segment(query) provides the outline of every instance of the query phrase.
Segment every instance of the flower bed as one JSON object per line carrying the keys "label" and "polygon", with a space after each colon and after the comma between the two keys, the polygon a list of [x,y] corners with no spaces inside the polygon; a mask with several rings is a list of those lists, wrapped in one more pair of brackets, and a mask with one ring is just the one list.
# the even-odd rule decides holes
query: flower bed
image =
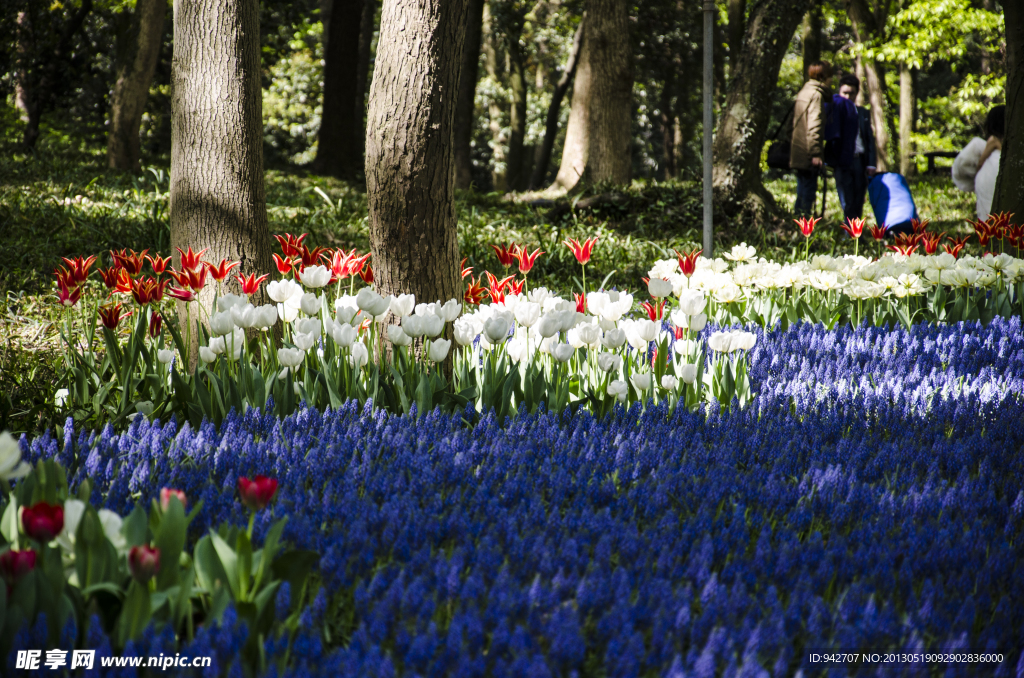
{"label": "flower bed", "polygon": [[[273,514],[290,516],[283,535],[295,547],[319,552],[323,586],[302,618],[291,651],[289,675],[376,676],[692,675],[826,675],[807,661],[808,649],[947,650],[1004,653],[999,666],[950,665],[950,675],[1012,675],[1019,669],[1024,603],[1024,421],[1024,340],[1019,319],[997,319],[988,325],[828,331],[806,324],[759,336],[748,358],[758,393],[747,409],[618,408],[605,418],[522,413],[507,423],[487,414],[470,427],[460,415],[394,416],[350,403],[330,413],[305,409],[283,420],[254,410],[197,428],[136,419],[123,434],[74,431],[30,441],[28,459],[55,458],[68,468],[71,487],[90,477],[94,501],[124,516],[138,498],[147,503],[167,485],[204,504],[190,526],[190,543],[218,522],[243,520],[234,492],[239,476],[270,475],[281,482]],[[126,653],[214,655],[214,672],[228,669],[247,635],[229,610],[221,627],[199,628],[192,646],[178,649],[165,627],[132,642]],[[264,642],[269,662],[284,657],[286,643],[275,635]],[[84,643],[109,652],[110,642],[92,626]],[[275,516],[266,510],[256,515],[257,541],[267,532]],[[38,648],[38,629],[22,631],[15,644]],[[912,674],[910,667],[892,667],[892,674]]]}

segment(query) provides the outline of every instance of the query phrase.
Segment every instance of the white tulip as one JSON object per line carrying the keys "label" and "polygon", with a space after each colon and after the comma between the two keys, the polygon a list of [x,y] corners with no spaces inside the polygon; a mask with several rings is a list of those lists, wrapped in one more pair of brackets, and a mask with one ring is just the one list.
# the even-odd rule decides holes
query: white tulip
{"label": "white tulip", "polygon": [[230,310],[232,320],[236,326],[247,329],[257,325],[257,310],[252,304],[245,302],[233,306]]}
{"label": "white tulip", "polygon": [[552,347],[551,352],[554,358],[560,362],[564,363],[571,359],[572,356],[576,349],[572,345],[559,343]]}
{"label": "white tulip", "polygon": [[406,335],[413,338],[423,336],[426,330],[426,318],[423,316],[411,315],[403,318],[401,327]]}
{"label": "white tulip", "polygon": [[537,323],[540,318],[541,305],[537,303],[527,301],[516,304],[514,315],[518,323],[527,328],[533,327]]}
{"label": "white tulip", "polygon": [[317,339],[314,335],[298,332],[294,332],[292,339],[292,343],[297,347],[303,351],[307,351],[315,345]]}
{"label": "white tulip", "polygon": [[321,309],[322,299],[313,293],[305,293],[299,298],[300,302],[300,307],[303,313],[310,316],[317,315]]}
{"label": "white tulip", "polygon": [[278,319],[278,312],[276,306],[269,304],[258,307],[257,309],[255,326],[262,330],[268,329],[276,323]]}
{"label": "white tulip", "polygon": [[533,343],[528,344],[528,342],[523,336],[516,336],[506,344],[506,349],[510,358],[513,362],[518,363],[529,359],[531,354],[536,352],[537,344]]}
{"label": "white tulip", "polygon": [[442,306],[438,314],[447,322],[452,322],[458,318],[462,311],[462,305],[457,299],[450,299]]}
{"label": "white tulip", "polygon": [[756,335],[749,332],[738,332],[734,334],[734,350],[750,350],[756,344]]}
{"label": "white tulip", "polygon": [[699,291],[695,289],[684,289],[679,298],[679,311],[688,316],[700,314],[705,308],[707,301],[704,295]]}
{"label": "white tulip", "polygon": [[575,328],[578,332],[580,340],[586,345],[593,347],[597,346],[601,343],[602,333],[601,329],[598,325],[589,323],[582,323]]}
{"label": "white tulip", "polygon": [[160,363],[164,364],[168,364],[173,360],[174,356],[174,351],[166,349],[159,349],[157,352],[157,358]]}
{"label": "white tulip", "polygon": [[204,346],[199,349],[200,357],[204,363],[211,363],[217,359],[217,354],[212,351],[209,347]]}
{"label": "white tulip", "polygon": [[294,297],[302,294],[302,287],[289,278],[284,280],[270,282],[267,286],[267,292],[272,300],[279,303],[283,303]]}
{"label": "white tulip", "polygon": [[224,311],[213,314],[210,319],[210,328],[212,333],[217,336],[228,334],[234,329],[235,325],[230,311]]}
{"label": "white tulip", "polygon": [[343,348],[348,348],[358,339],[358,332],[352,325],[337,323],[332,331],[331,335],[335,342],[339,346]]}
{"label": "white tulip", "polygon": [[322,265],[316,265],[312,266],[308,266],[299,272],[299,277],[303,285],[309,288],[315,289],[324,287],[330,282],[331,276],[331,271]]}
{"label": "white tulip", "polygon": [[561,324],[561,318],[559,312],[550,312],[545,314],[539,319],[538,330],[541,337],[546,338],[554,336],[560,332]]}
{"label": "white tulip", "polygon": [[444,324],[444,320],[441,316],[433,314],[423,316],[424,324],[424,328],[423,335],[429,338],[434,338],[441,334]]}
{"label": "white tulip", "polygon": [[360,369],[367,364],[369,355],[367,347],[363,343],[359,342],[352,345],[350,351],[350,362],[356,369]]}
{"label": "white tulip", "polygon": [[578,320],[578,315],[582,317],[582,314],[577,314],[574,305],[570,308],[564,309],[558,312],[560,319],[560,332],[566,332],[574,327]]}
{"label": "white tulip", "polygon": [[651,373],[634,373],[630,376],[630,380],[634,387],[639,391],[645,391],[651,389],[652,377]]}
{"label": "white tulip", "polygon": [[388,309],[390,302],[370,288],[365,286],[356,296],[356,301],[357,305],[360,309],[365,311],[371,316],[376,316],[385,313]]}
{"label": "white tulip", "polygon": [[616,354],[607,352],[598,354],[597,359],[598,367],[605,372],[618,371],[622,364],[622,357]]}
{"label": "white tulip", "polygon": [[387,328],[388,339],[395,345],[402,346],[408,346],[412,343],[412,339],[400,325],[389,324]]}
{"label": "white tulip", "polygon": [[625,331],[619,328],[613,328],[613,329],[606,331],[602,340],[602,344],[607,348],[614,349],[621,347],[626,343],[627,337]]}
{"label": "white tulip", "polygon": [[673,286],[671,282],[658,278],[651,278],[648,283],[648,290],[651,296],[660,299],[671,295],[673,290]]}
{"label": "white tulip", "polygon": [[664,390],[673,391],[677,388],[678,384],[678,379],[671,375],[663,375],[661,379],[661,386]]}
{"label": "white tulip", "polygon": [[715,351],[723,353],[727,353],[731,351],[731,340],[732,336],[730,332],[716,331],[709,336],[707,341],[708,347]]}
{"label": "white tulip", "polygon": [[69,390],[65,388],[57,390],[54,395],[54,403],[55,407],[59,408],[63,408],[65,404],[67,398],[70,394]]}
{"label": "white tulip", "polygon": [[0,478],[10,480],[24,477],[30,473],[32,468],[27,462],[21,460],[21,454],[20,445],[9,432],[5,431],[0,434]]}
{"label": "white tulip", "polygon": [[415,307],[415,296],[412,294],[401,294],[396,297],[392,297],[389,304],[390,311],[397,317],[401,318],[412,314]]}
{"label": "white tulip", "polygon": [[345,295],[338,299],[335,303],[336,314],[338,322],[346,324],[351,322],[354,316],[358,313],[359,309],[356,303],[356,297]]}
{"label": "white tulip", "polygon": [[484,323],[484,333],[491,342],[498,342],[506,338],[509,332],[511,326],[511,322],[508,316],[504,314],[500,314],[488,319]]}
{"label": "white tulip", "polygon": [[689,330],[696,332],[701,332],[706,327],[708,319],[707,315],[704,312],[697,315],[689,317]]}
{"label": "white tulip", "polygon": [[658,334],[660,327],[660,322],[654,321],[647,319],[640,319],[635,322],[634,327],[641,339],[647,342],[654,341]]}
{"label": "white tulip", "polygon": [[298,316],[299,308],[289,303],[279,303],[277,306],[278,315],[283,322],[290,323],[294,321]]}
{"label": "white tulip", "polygon": [[430,361],[437,362],[443,361],[447,357],[452,341],[443,339],[435,339],[430,342],[427,356]]}
{"label": "white tulip", "polygon": [[697,364],[683,364],[679,369],[679,376],[682,381],[688,384],[693,384],[696,378],[697,368]]}
{"label": "white tulip", "polygon": [[472,345],[475,339],[480,334],[479,330],[471,318],[467,316],[463,316],[454,322],[454,335],[456,342],[463,346],[467,346]]}
{"label": "white tulip", "polygon": [[307,334],[314,336],[320,336],[322,333],[322,326],[319,318],[308,318],[296,321],[293,327],[296,332]]}
{"label": "white tulip", "polygon": [[[86,506],[81,500],[73,499],[67,499],[64,505],[64,527],[62,531],[56,538],[57,543],[66,551],[73,552],[77,530],[85,511]],[[105,535],[117,552],[121,553],[127,550],[127,543],[122,531],[123,520],[118,514],[107,509],[98,509],[97,514]]]}
{"label": "white tulip", "polygon": [[285,348],[280,348],[277,353],[279,363],[286,367],[293,368],[301,364],[305,357],[305,352],[299,349]]}
{"label": "white tulip", "polygon": [[618,401],[622,402],[626,400],[628,389],[626,382],[621,380],[614,380],[607,385],[607,394],[615,397]]}
{"label": "white tulip", "polygon": [[217,307],[218,311],[223,312],[229,311],[233,308],[239,305],[248,303],[247,297],[233,294],[226,294],[219,297],[217,303]]}

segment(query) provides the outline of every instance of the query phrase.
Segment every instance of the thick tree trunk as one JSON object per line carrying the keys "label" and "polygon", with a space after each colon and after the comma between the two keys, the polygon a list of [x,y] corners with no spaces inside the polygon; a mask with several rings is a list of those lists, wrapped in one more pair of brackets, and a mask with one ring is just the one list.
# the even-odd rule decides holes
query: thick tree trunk
{"label": "thick tree trunk", "polygon": [[370,72],[370,62],[372,49],[373,37],[376,27],[377,0],[364,0],[359,38],[356,80],[354,121],[355,125],[354,140],[356,148],[355,156],[361,170],[365,155],[365,128],[367,104],[366,95]]}
{"label": "thick tree trunk", "polygon": [[120,55],[117,77],[111,99],[111,114],[107,148],[108,167],[137,173],[140,169],[140,148],[139,129],[160,52],[166,6],[166,0],[137,0],[128,34],[126,47]]}
{"label": "thick tree trunk", "polygon": [[915,108],[914,85],[914,77],[912,69],[907,64],[900,64],[899,144],[900,154],[899,161],[900,173],[906,176],[911,176],[916,168],[916,164],[911,155],[912,149],[911,137],[914,127]]}
{"label": "thick tree trunk", "polygon": [[366,170],[369,212],[369,229],[376,288],[381,295],[411,293],[424,302],[461,298],[460,262],[454,196],[454,122],[466,20],[466,0],[425,0],[407,1],[385,0],[382,11],[379,44],[371,88],[366,140]]}
{"label": "thick tree trunk", "polygon": [[771,107],[764,105],[773,98],[783,57],[794,33],[810,4],[810,0],[763,0],[752,7],[735,75],[730,82],[727,103],[719,119],[713,148],[715,201],[728,216],[746,218],[759,222],[776,210],[774,201],[761,182],[760,160],[766,137]]}
{"label": "thick tree trunk", "polygon": [[[884,63],[861,59],[860,64],[864,74],[861,90],[869,103],[877,154],[877,168],[879,172],[887,171],[892,165],[889,156],[891,117],[887,100]],[[845,0],[855,39],[859,42],[884,39],[888,3],[877,3],[874,12],[866,0]]]}
{"label": "thick tree trunk", "polygon": [[[174,54],[172,64],[172,139],[170,192],[171,246],[183,248],[208,249],[204,259],[215,262],[225,258],[240,261],[242,273],[269,273],[272,265],[263,176],[262,113],[258,0],[174,0]],[[213,286],[208,284],[200,298],[208,308],[212,302]],[[184,318],[183,304],[178,317]],[[175,264],[181,264],[175,251]]]}
{"label": "thick tree trunk", "polygon": [[526,185],[526,179],[524,147],[527,118],[527,87],[525,67],[525,57],[519,45],[519,32],[508,36],[509,74],[511,101],[509,147],[506,180],[508,191],[522,191]]}
{"label": "thick tree trunk", "polygon": [[633,81],[629,34],[629,4],[624,0],[589,0],[586,4],[587,19],[585,23],[579,65],[577,70],[561,165],[553,187],[569,190],[581,180],[595,183],[605,181],[620,184],[629,182],[631,169],[631,99]]}
{"label": "thick tree trunk", "polygon": [[545,135],[541,145],[538,149],[530,182],[530,189],[536,189],[543,185],[546,179],[553,149],[557,134],[559,117],[562,102],[574,78],[577,68],[582,41],[583,27],[586,20],[585,12],[576,30],[572,48],[561,75],[555,86],[546,116],[545,127]]}
{"label": "thick tree trunk", "polygon": [[484,0],[468,0],[465,44],[463,55],[455,117],[455,136],[454,147],[455,159],[456,187],[460,189],[469,189],[472,185],[472,168],[471,145],[475,107],[475,99],[481,43]]}
{"label": "thick tree trunk", "polygon": [[1015,214],[1017,224],[1024,220],[1024,193],[1021,189],[1024,184],[1024,8],[1018,3],[1007,1],[1003,3],[1006,35],[1006,61],[1007,67],[1005,136],[1002,142],[999,171],[992,209],[992,213],[1010,212]]}
{"label": "thick tree trunk", "polygon": [[361,147],[355,136],[359,127],[356,121],[356,97],[359,49],[359,37],[364,0],[334,0],[328,25],[330,30],[325,57],[322,115],[319,129],[317,155],[313,165],[319,172],[341,178],[352,179],[357,175],[362,164]]}
{"label": "thick tree trunk", "polygon": [[811,63],[821,60],[822,48],[822,25],[821,8],[816,2],[805,16],[802,31],[802,45],[803,77],[805,82],[808,78],[808,70]]}
{"label": "thick tree trunk", "polygon": [[727,8],[728,20],[729,64],[729,75],[730,79],[734,76],[739,58],[745,29],[746,7],[746,0],[728,0]]}

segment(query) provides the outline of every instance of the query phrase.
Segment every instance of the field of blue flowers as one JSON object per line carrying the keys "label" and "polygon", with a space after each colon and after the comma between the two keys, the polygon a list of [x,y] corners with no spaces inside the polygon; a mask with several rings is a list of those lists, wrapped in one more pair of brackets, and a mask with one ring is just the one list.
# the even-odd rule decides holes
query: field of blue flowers
{"label": "field of blue flowers", "polygon": [[[351,406],[323,413],[307,409],[283,420],[251,410],[216,427],[152,423],[139,416],[125,433],[75,431],[31,440],[27,459],[56,458],[67,468],[72,487],[90,477],[94,502],[124,515],[170,486],[205,504],[190,528],[190,542],[221,521],[243,523],[234,492],[238,477],[265,473],[281,483],[275,505],[257,516],[256,535],[264,534],[276,516],[289,515],[284,538],[320,554],[320,591],[303,616],[285,676],[585,676],[752,677],[877,675],[1018,676],[1024,673],[1024,339],[1020,318],[989,323],[903,329],[797,326],[760,335],[749,357],[754,400],[746,409],[620,408],[604,419],[543,413],[498,422],[493,416],[453,415],[395,416]],[[208,675],[243,675],[234,660],[247,634],[230,609],[221,625],[200,628],[191,647],[179,648],[167,629],[129,643],[124,654],[180,653],[216,657]],[[853,664],[825,669],[808,661],[811,650],[1002,653],[1001,664]],[[22,631],[17,647],[41,646],[44,626]],[[264,649],[271,664],[287,650],[282,639],[268,638]],[[87,645],[109,654],[110,642],[93,624]],[[287,612],[290,590],[278,593],[277,608]]]}

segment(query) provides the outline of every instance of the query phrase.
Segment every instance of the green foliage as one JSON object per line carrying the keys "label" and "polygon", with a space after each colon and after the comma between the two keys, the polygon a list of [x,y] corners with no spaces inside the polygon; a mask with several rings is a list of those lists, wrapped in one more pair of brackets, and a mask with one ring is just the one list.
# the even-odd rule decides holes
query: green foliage
{"label": "green foliage", "polygon": [[312,161],[316,154],[318,133],[320,124],[323,77],[323,59],[322,24],[318,22],[312,24],[306,23],[296,27],[294,38],[288,44],[290,50],[280,57],[269,69],[269,84],[263,92],[263,113],[264,141],[270,152],[289,162],[302,165]]}

